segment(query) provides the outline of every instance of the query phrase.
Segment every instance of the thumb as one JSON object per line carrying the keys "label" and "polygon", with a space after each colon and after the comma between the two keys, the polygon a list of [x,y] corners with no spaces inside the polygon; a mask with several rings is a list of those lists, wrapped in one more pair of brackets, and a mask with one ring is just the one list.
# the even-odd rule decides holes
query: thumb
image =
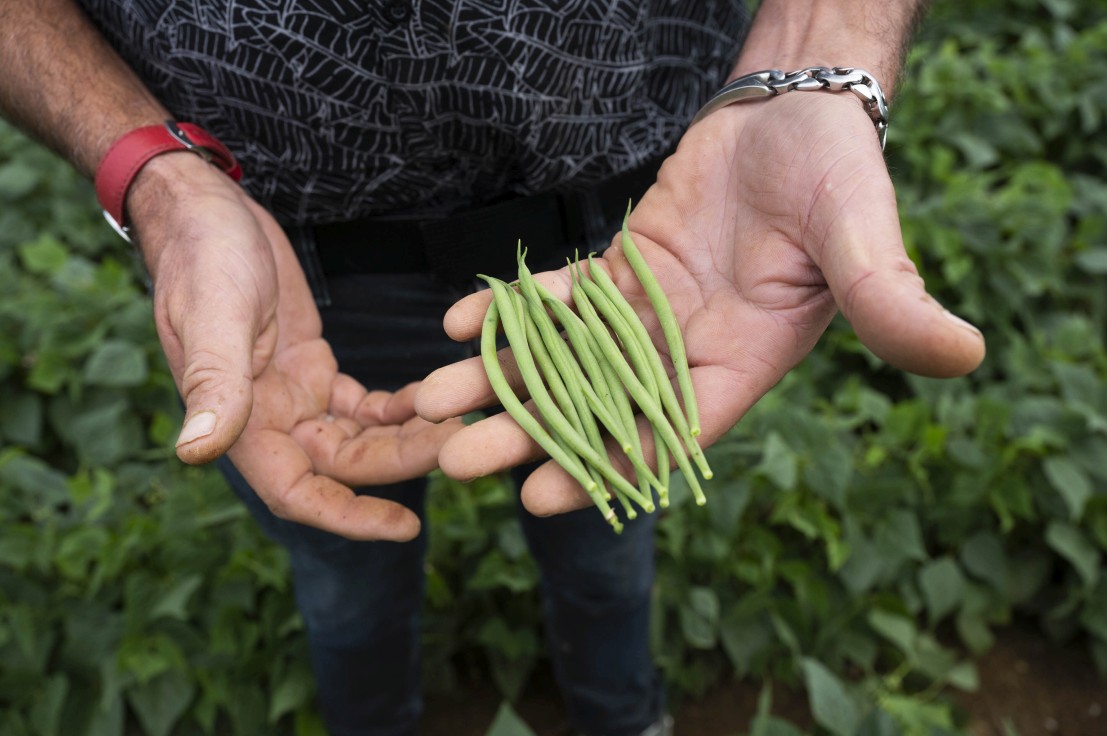
{"label": "thumb", "polygon": [[[905,252],[893,188],[887,175],[872,175],[871,171],[854,186],[842,188],[851,193],[846,201],[828,195],[812,209],[812,228],[824,233],[822,250],[815,258],[839,307],[861,341],[879,357],[897,367],[924,376],[944,378],[964,375],[979,366],[985,355],[984,337],[977,328],[948,311],[929,295],[916,268]],[[827,186],[825,191],[832,192],[836,187]]]}
{"label": "thumb", "polygon": [[179,334],[181,357],[178,384],[186,409],[182,429],[176,443],[176,451],[179,458],[186,463],[197,464],[209,462],[222,455],[235,443],[247,424],[253,404],[253,378],[270,359],[276,342],[276,324],[274,320],[257,336],[252,325],[226,320],[214,326],[206,326],[198,314],[191,312]]}

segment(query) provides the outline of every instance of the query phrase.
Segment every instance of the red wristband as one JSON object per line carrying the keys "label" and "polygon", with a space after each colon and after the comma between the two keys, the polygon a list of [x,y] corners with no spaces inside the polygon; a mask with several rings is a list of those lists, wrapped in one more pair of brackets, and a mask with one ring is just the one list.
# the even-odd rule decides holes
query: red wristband
{"label": "red wristband", "polygon": [[106,219],[119,234],[129,241],[129,228],[124,221],[124,204],[127,191],[140,170],[151,158],[167,152],[183,150],[195,153],[224,171],[237,182],[242,176],[241,168],[229,150],[213,136],[196,125],[167,120],[164,125],[147,126],[130,131],[116,140],[110,147],[97,168],[94,180],[95,189]]}

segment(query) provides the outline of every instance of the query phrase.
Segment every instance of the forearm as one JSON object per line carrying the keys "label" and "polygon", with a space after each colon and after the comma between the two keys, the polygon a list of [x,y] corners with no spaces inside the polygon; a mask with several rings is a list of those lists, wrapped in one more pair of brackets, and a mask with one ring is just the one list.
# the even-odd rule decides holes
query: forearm
{"label": "forearm", "polygon": [[904,54],[912,34],[928,3],[924,0],[764,0],[757,13],[731,78],[765,69],[795,70],[811,66],[849,66],[862,68],[874,75],[888,96],[892,92],[903,62]]}
{"label": "forearm", "polygon": [[0,0],[0,87],[0,114],[68,159],[79,170],[90,177],[110,144],[123,133],[140,126],[159,123],[169,115],[123,60],[110,47],[84,13],[72,0]]}

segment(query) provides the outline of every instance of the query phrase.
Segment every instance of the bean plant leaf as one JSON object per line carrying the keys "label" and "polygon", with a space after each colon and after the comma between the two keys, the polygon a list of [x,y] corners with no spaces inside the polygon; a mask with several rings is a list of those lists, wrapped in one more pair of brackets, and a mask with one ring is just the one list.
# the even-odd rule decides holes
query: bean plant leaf
{"label": "bean plant leaf", "polygon": [[274,724],[286,714],[294,711],[309,702],[314,692],[314,682],[310,671],[304,667],[292,667],[281,678],[274,689],[270,700],[268,716],[269,723]]}
{"label": "bean plant leaf", "polygon": [[998,536],[989,531],[983,530],[971,536],[962,546],[960,557],[962,562],[969,573],[987,582],[1000,593],[1006,593],[1010,585],[1010,571],[1006,553]]}
{"label": "bean plant leaf", "polygon": [[69,495],[68,479],[64,473],[50,466],[40,458],[13,451],[0,456],[0,483],[9,488],[15,488],[23,491],[34,504],[36,509],[66,501]]}
{"label": "bean plant leaf", "polygon": [[1043,470],[1050,483],[1064,500],[1068,508],[1070,520],[1076,521],[1082,517],[1086,503],[1093,494],[1093,486],[1087,474],[1081,466],[1068,456],[1050,456],[1043,463]]}
{"label": "bean plant leaf", "polygon": [[42,437],[44,412],[41,399],[38,394],[29,392],[5,392],[0,401],[0,436],[12,443],[28,446],[38,445]]}
{"label": "bean plant leaf", "polygon": [[819,724],[837,736],[854,736],[859,722],[859,715],[857,707],[841,680],[822,663],[812,658],[804,658],[802,664],[809,702],[814,718]]}
{"label": "bean plant leaf", "polygon": [[169,670],[146,682],[134,685],[127,692],[127,698],[147,736],[168,736],[177,722],[183,714],[194,696],[195,686],[183,673],[176,670]]}
{"label": "bean plant leaf", "polygon": [[1094,595],[1090,596],[1080,618],[1081,623],[1086,630],[1103,641],[1107,643],[1107,579],[1101,579]]}
{"label": "bean plant leaf", "polygon": [[909,618],[878,609],[869,614],[868,621],[875,631],[898,648],[909,659],[915,659],[917,655],[917,644],[918,630],[915,623]]}
{"label": "bean plant leaf", "polygon": [[93,708],[88,722],[87,736],[124,736],[125,720],[125,711],[123,697],[114,697],[105,705],[99,705]]}
{"label": "bean plant leaf", "polygon": [[533,729],[519,716],[508,701],[502,702],[490,727],[484,736],[535,736]]}
{"label": "bean plant leaf", "polygon": [[[114,669],[114,661],[112,657],[121,638],[123,630],[123,614],[109,610],[106,606],[87,603],[73,608],[73,617],[65,621],[65,642],[64,655],[66,659],[92,670],[107,666]],[[108,689],[101,681],[101,691],[106,693]]]}
{"label": "bean plant leaf", "polygon": [[34,732],[40,736],[61,736],[66,733],[65,725],[62,721],[62,711],[70,688],[68,678],[62,674],[56,674],[47,679],[45,685],[39,693],[37,701],[30,711],[30,723],[34,728]]}
{"label": "bean plant leaf", "polygon": [[[0,564],[9,567],[17,573],[22,573],[36,558],[41,542],[41,535],[36,526],[28,523],[20,525],[6,525],[5,534],[0,537]],[[0,473],[0,483],[4,478]]]}
{"label": "bean plant leaf", "polygon": [[1074,263],[1087,273],[1095,275],[1107,275],[1107,247],[1103,246],[1098,246],[1085,249],[1077,253],[1074,257]]}
{"label": "bean plant leaf", "polygon": [[44,346],[41,350],[30,357],[31,369],[27,379],[28,387],[48,394],[56,394],[77,372],[71,361],[59,351],[49,346]]}
{"label": "bean plant leaf", "polygon": [[801,732],[792,724],[786,721],[772,716],[772,685],[770,681],[766,681],[762,686],[757,703],[757,710],[751,722],[750,736],[801,736]]}
{"label": "bean plant leaf", "polygon": [[909,733],[930,734],[950,734],[954,728],[952,706],[944,702],[933,702],[898,694],[892,694],[882,698],[881,704],[885,710],[901,723],[909,724]]}
{"label": "bean plant leaf", "polygon": [[143,447],[142,427],[126,400],[121,400],[81,411],[73,416],[68,428],[77,450],[82,459],[94,465],[113,465]]}
{"label": "bean plant leaf", "polygon": [[187,605],[193,594],[202,585],[203,579],[199,574],[192,574],[184,577],[174,584],[157,602],[151,610],[150,618],[167,617],[184,621],[188,619]]}
{"label": "bean plant leaf", "polygon": [[91,385],[115,387],[140,386],[146,379],[149,372],[145,353],[141,347],[133,343],[121,340],[106,340],[90,356],[84,367],[84,380]]}
{"label": "bean plant leaf", "polygon": [[903,730],[891,715],[884,710],[873,709],[866,716],[856,732],[856,736],[903,736]]}
{"label": "bean plant leaf", "polygon": [[756,657],[767,650],[772,640],[772,628],[760,618],[742,618],[728,617],[720,624],[720,641],[737,676],[742,677],[751,672]]}
{"label": "bean plant leaf", "polygon": [[763,458],[757,469],[778,488],[785,491],[794,490],[798,477],[798,459],[796,453],[777,432],[771,432],[765,443]]}
{"label": "bean plant leaf", "polygon": [[63,577],[75,581],[85,579],[98,565],[112,542],[111,534],[103,527],[91,525],[87,526],[79,526],[61,536],[54,555],[53,561]]}
{"label": "bean plant leaf", "polygon": [[29,193],[41,181],[41,172],[26,162],[17,159],[0,166],[0,201],[13,202]]}
{"label": "bean plant leaf", "polygon": [[37,239],[22,246],[19,251],[20,256],[23,266],[30,272],[36,274],[48,274],[55,273],[60,270],[69,258],[69,251],[58,239],[48,234],[44,234]]}
{"label": "bean plant leaf", "polygon": [[[1065,401],[1077,410],[1087,414],[1094,414],[1094,409],[1100,405],[1103,394],[1103,380],[1091,366],[1083,364],[1055,361],[1051,367]],[[1058,342],[1063,340],[1071,344],[1065,346],[1066,352],[1072,354],[1085,350],[1088,344],[1095,340],[1095,330],[1088,320],[1068,320],[1064,326],[1056,331],[1055,338]]]}
{"label": "bean plant leaf", "polygon": [[817,493],[830,502],[837,508],[843,508],[845,504],[845,493],[849,485],[854,465],[851,451],[846,445],[835,439],[831,439],[812,451],[809,456],[809,464],[804,475],[805,482]]}
{"label": "bean plant leaf", "polygon": [[919,573],[919,585],[926,603],[931,624],[934,625],[960,606],[965,589],[965,580],[960,568],[952,558],[944,557],[924,566]]}
{"label": "bean plant leaf", "polygon": [[1050,547],[1072,564],[1087,588],[1093,588],[1099,577],[1101,555],[1078,527],[1062,522],[1054,521],[1046,528],[1046,540]]}
{"label": "bean plant leaf", "polygon": [[521,524],[516,520],[512,520],[503,524],[498,531],[497,536],[499,548],[508,559],[514,561],[521,559],[526,555],[528,548]]}
{"label": "bean plant leaf", "polygon": [[995,642],[995,637],[992,633],[984,616],[962,613],[956,617],[956,627],[960,638],[974,655],[980,655],[991,649]]}
{"label": "bean plant leaf", "polygon": [[907,559],[915,561],[921,561],[927,558],[926,550],[917,514],[914,510],[902,508],[896,510],[889,514],[886,524],[882,525],[878,537],[878,543],[884,552],[894,546]]}
{"label": "bean plant leaf", "polygon": [[689,593],[688,600],[680,609],[680,622],[685,639],[691,646],[702,649],[711,649],[716,646],[718,633],[720,604],[717,595],[713,589],[705,587],[695,587]]}
{"label": "bean plant leaf", "polygon": [[770,715],[764,715],[758,714],[752,719],[751,724],[750,736],[804,736],[803,731],[789,721]]}
{"label": "bean plant leaf", "polygon": [[527,556],[516,560],[510,560],[498,549],[490,552],[482,557],[478,568],[469,582],[470,590],[488,590],[502,587],[517,593],[534,589],[537,584],[537,571],[533,560]]}

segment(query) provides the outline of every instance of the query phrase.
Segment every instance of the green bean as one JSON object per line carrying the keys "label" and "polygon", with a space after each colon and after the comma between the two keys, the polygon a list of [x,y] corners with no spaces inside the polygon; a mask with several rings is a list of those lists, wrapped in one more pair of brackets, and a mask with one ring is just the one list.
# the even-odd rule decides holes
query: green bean
{"label": "green bean", "polygon": [[[500,279],[481,275],[491,287],[495,301],[499,302],[502,323],[521,375],[528,390],[543,419],[550,425],[551,429],[568,442],[574,452],[601,472],[612,486],[633,498],[641,494],[611,464],[607,456],[595,452],[581,435],[575,431],[556,407],[540,377],[527,344],[525,327],[519,323],[517,310],[522,297]],[[650,502],[647,511],[652,511],[654,505]]]}
{"label": "green bean", "polygon": [[[612,483],[615,497],[626,507],[625,497],[629,496],[648,512],[653,512],[653,504],[649,501],[648,496],[627,491],[631,488],[628,481],[611,466],[607,454],[607,450],[601,441],[591,445],[595,453],[590,456],[584,451],[579,449],[579,442],[587,441],[591,444],[591,440],[587,436],[578,440],[574,437],[569,439],[574,442],[573,446],[577,453],[583,455],[586,463],[589,467],[593,466]],[[636,464],[631,457],[634,467],[646,467],[643,459]],[[630,518],[636,517],[636,513],[632,511]],[[582,383],[585,388],[590,388],[587,383]],[[576,375],[570,374],[571,378],[575,379]],[[611,478],[611,473],[615,474],[616,478]],[[563,347],[564,341],[558,341]],[[602,457],[602,463],[596,460]]]}
{"label": "green bean", "polygon": [[[617,405],[625,401],[625,412],[630,415],[630,429],[628,433],[625,423],[618,431],[613,427],[603,422],[621,444],[625,435],[632,443],[637,436],[637,427],[633,420],[633,414],[618,376],[603,359],[597,360],[601,355],[599,348],[589,330],[580,317],[559,300],[539,285],[544,303],[549,306],[564,328],[575,351],[589,374],[589,380],[593,386],[612,384],[612,389],[608,394],[609,401]],[[648,466],[639,448],[638,452],[628,452],[627,456],[636,472],[645,478],[661,492],[661,482]],[[651,501],[646,511],[653,511],[653,505]],[[587,396],[589,389],[586,382],[584,387]]]}
{"label": "green bean", "polygon": [[[606,295],[611,305],[620,313],[640,347],[653,372],[660,400],[672,418],[674,414],[683,419],[682,412],[659,354],[646,328],[637,313],[608,275],[605,270],[596,265],[589,255],[589,275],[600,291]],[[658,475],[663,485],[668,486],[670,468],[667,447],[661,439],[659,431],[654,427],[655,450],[657,459]],[[660,499],[662,507],[668,506],[668,496],[664,496]]]}
{"label": "green bean", "polygon": [[[671,395],[672,390],[664,371],[659,377],[654,368],[656,351],[646,334],[647,345],[642,345],[642,338],[633,328],[632,321],[642,325],[636,314],[602,269],[595,265],[589,255],[589,273],[593,278],[581,280],[581,285],[589,299],[611,327],[623,345],[645,387],[656,401],[662,402],[662,386],[667,387]],[[669,457],[659,429],[651,424],[658,470],[658,477],[662,487],[659,491],[659,503],[663,508],[668,506]],[[685,444],[695,441],[689,437],[685,437]],[[660,360],[657,356],[656,363],[660,367]],[[605,287],[605,283],[610,285],[610,290]],[[678,435],[682,434],[677,427]]]}
{"label": "green bean", "polygon": [[[574,422],[574,428],[580,429],[589,443],[598,454],[607,452],[592,409],[584,392],[585,381],[581,370],[542,302],[531,273],[525,264],[525,253],[520,247],[518,255],[519,290],[523,295],[530,318],[527,322],[528,343],[535,348],[534,352],[536,359],[544,352],[552,364],[553,373],[557,374],[557,381],[565,387],[579,423]],[[637,518],[637,512],[624,494],[615,493],[628,519]],[[604,482],[598,470],[588,465],[589,474],[603,487]],[[544,372],[546,368],[538,361]],[[532,337],[532,328],[537,334]]]}
{"label": "green bean", "polygon": [[[560,370],[545,342],[535,321],[531,319],[528,311],[523,320],[527,334],[528,346],[531,350],[535,363],[573,429],[583,434],[596,452],[606,452],[592,414],[578,387],[570,388],[562,377]],[[590,464],[586,464],[586,470],[609,499],[611,494],[607,491],[602,474]],[[637,516],[632,508],[620,494],[619,499],[631,520]],[[561,437],[554,433],[555,440]],[[572,447],[566,447],[570,452]]]}
{"label": "green bean", "polygon": [[563,449],[524,406],[515,394],[503,373],[498,354],[497,333],[500,320],[498,305],[495,300],[489,306],[482,325],[481,348],[482,361],[491,386],[504,409],[526,433],[581,485],[600,509],[607,521],[619,532],[623,527],[578,458]]}
{"label": "green bean", "polygon": [[[597,285],[583,275],[578,264],[577,277],[574,283],[580,286],[591,305],[602,313],[608,324],[619,339],[648,391],[657,401],[659,392],[653,373],[641,350],[622,317],[609,302],[607,297]],[[636,451],[644,456],[634,417],[634,413],[628,402],[624,412],[629,415]],[[668,506],[668,486],[658,478],[658,503],[664,507]],[[659,429],[651,425],[651,432],[656,447],[664,448]],[[616,374],[611,380],[619,384],[619,379]]]}
{"label": "green bean", "polygon": [[608,295],[611,301],[633,333],[637,343],[641,346],[656,378],[662,404],[672,421],[677,432],[684,440],[705,479],[713,478],[713,474],[681,408],[663,363],[648,331],[635,310],[622,295],[618,288],[604,270],[596,266],[590,266],[591,277],[601,291]]}
{"label": "green bean", "polygon": [[[601,371],[610,388],[618,417],[622,422],[631,441],[633,449],[634,456],[642,458],[645,465],[643,450],[633,407],[617,374],[604,361],[600,360]],[[578,257],[576,261],[569,263],[571,278],[574,286],[586,284],[587,280],[584,276],[580,266]],[[648,476],[658,488],[659,496],[668,490],[660,487],[660,482],[651,471]],[[642,493],[649,494],[648,488],[641,487]]]}
{"label": "green bean", "polygon": [[[559,372],[570,379],[565,383],[581,417],[592,414],[610,429],[612,421],[609,413],[604,405],[597,411],[595,406],[599,401],[592,386],[584,377],[582,369],[562,338],[552,318],[544,305],[542,292],[549,293],[536,282],[520,256],[519,269],[519,284],[531,318],[537,327],[544,343]],[[620,442],[624,452],[630,451],[629,441]]]}
{"label": "green bean", "polygon": [[587,380],[581,380],[581,387],[595,415],[622,446],[623,451],[629,455],[633,451],[627,427],[607,408],[615,404],[611,389],[596,357],[598,350],[590,336],[587,329],[576,314],[536,281],[535,285],[544,305],[552,311],[562,325],[576,354],[576,359],[571,362],[587,374]]}
{"label": "green bean", "polygon": [[[665,417],[661,407],[654,401],[628,364],[609,333],[590,304],[583,296],[578,306],[584,322],[588,325],[600,348],[600,353],[617,373],[620,379],[648,419],[661,431],[662,437],[673,454],[691,489],[696,502],[699,506],[707,502],[679,438]],[[582,291],[578,285],[575,289]]]}
{"label": "green bean", "polygon": [[540,375],[548,387],[557,405],[571,425],[579,432],[583,432],[583,425],[576,406],[562,377],[543,341],[537,327],[529,317],[529,312],[521,312],[519,317],[527,332],[528,344]]}
{"label": "green bean", "polygon": [[[629,233],[628,224],[631,207],[629,202],[622,226],[621,243],[628,262],[642,286],[657,316],[668,346],[671,358],[684,401],[684,407],[692,437],[698,436],[701,431],[699,422],[698,407],[694,392],[685,348],[680,328],[670,303],[659,283],[649,268]],[[710,474],[705,474],[705,478],[711,478]]]}

